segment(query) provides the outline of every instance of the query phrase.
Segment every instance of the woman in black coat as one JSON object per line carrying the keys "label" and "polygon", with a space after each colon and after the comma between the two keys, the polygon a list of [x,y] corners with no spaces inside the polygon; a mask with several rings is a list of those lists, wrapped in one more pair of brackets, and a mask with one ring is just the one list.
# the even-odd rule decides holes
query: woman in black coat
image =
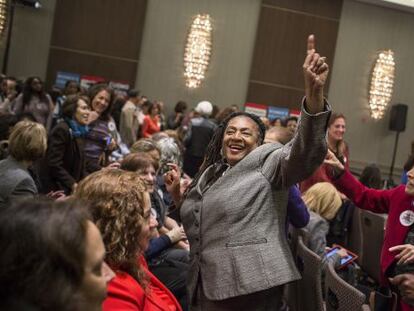
{"label": "woman in black coat", "polygon": [[84,138],[89,130],[87,125],[90,111],[88,98],[83,96],[74,95],[67,98],[62,107],[63,121],[57,124],[51,133],[46,157],[49,176],[48,187],[49,191],[63,190],[65,194],[69,194],[73,191],[75,186],[82,178],[86,176],[86,167],[90,164],[85,160],[84,151]]}

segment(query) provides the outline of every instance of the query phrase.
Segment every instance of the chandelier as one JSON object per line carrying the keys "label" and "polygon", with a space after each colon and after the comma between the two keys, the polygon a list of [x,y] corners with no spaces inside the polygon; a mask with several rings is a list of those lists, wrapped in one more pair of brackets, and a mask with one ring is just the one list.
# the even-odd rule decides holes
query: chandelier
{"label": "chandelier", "polygon": [[0,39],[4,34],[5,30],[7,26],[8,5],[8,0],[0,0]]}
{"label": "chandelier", "polygon": [[389,103],[391,99],[393,89],[394,79],[395,65],[393,53],[391,50],[385,50],[380,52],[378,56],[372,72],[372,76],[370,89],[369,94],[369,101],[371,116],[374,119],[381,119],[384,115],[386,108]]}
{"label": "chandelier", "polygon": [[205,77],[205,73],[209,65],[212,46],[211,34],[212,32],[212,26],[210,16],[207,14],[202,15],[198,14],[193,19],[187,39],[184,56],[184,75],[186,79],[186,86],[189,88],[198,88]]}

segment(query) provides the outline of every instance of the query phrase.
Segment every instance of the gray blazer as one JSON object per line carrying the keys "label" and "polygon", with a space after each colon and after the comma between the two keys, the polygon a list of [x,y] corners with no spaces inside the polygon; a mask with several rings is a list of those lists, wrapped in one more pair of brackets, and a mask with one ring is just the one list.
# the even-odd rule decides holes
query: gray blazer
{"label": "gray blazer", "polygon": [[17,199],[33,196],[37,194],[37,189],[34,181],[25,167],[20,163],[13,158],[10,156],[4,160],[0,161],[0,208],[6,207],[8,205],[12,202]]}
{"label": "gray blazer", "polygon": [[190,245],[190,267],[188,285],[190,299],[194,299],[197,286],[201,280],[205,296],[211,300],[220,300],[264,290],[296,280],[300,278],[290,251],[285,234],[285,225],[288,187],[308,177],[322,163],[327,151],[325,136],[331,109],[326,105],[326,111],[311,116],[303,109],[297,135],[290,143],[284,146],[277,144],[266,144],[256,148],[209,187],[205,185],[221,168],[222,164],[218,163],[207,168],[196,186],[190,190],[181,207],[181,217]]}

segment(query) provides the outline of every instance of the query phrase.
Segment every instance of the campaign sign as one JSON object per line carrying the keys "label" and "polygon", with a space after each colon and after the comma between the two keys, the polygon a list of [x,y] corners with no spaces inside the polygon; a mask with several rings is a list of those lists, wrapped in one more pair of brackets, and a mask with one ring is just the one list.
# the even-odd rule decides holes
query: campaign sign
{"label": "campaign sign", "polygon": [[279,119],[284,119],[288,117],[289,115],[289,109],[280,107],[269,106],[268,109],[268,119],[272,121],[272,120]]}
{"label": "campaign sign", "polygon": [[80,80],[80,76],[79,74],[66,72],[58,71],[56,76],[55,85],[57,87],[63,90],[67,81],[76,81],[78,84]]}
{"label": "campaign sign", "polygon": [[97,76],[82,76],[81,78],[80,85],[82,88],[89,89],[89,87],[95,84],[102,82],[106,81],[105,80],[104,78]]}
{"label": "campaign sign", "polygon": [[114,91],[116,95],[125,96],[126,96],[130,86],[128,83],[124,82],[115,81],[111,81],[110,80],[109,85]]}
{"label": "campaign sign", "polygon": [[245,112],[251,113],[256,115],[260,117],[266,117],[267,113],[267,107],[268,106],[254,103],[246,103],[245,106]]}

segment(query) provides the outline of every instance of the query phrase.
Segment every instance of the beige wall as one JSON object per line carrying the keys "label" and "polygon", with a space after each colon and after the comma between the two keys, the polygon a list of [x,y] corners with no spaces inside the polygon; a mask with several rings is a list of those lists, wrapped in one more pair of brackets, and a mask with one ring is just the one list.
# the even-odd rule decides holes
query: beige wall
{"label": "beige wall", "polygon": [[[44,79],[46,75],[48,56],[55,4],[55,0],[41,0],[42,8],[37,10],[31,8],[18,6],[15,11],[11,42],[9,54],[8,71],[8,75],[19,77],[26,77],[32,75],[37,75]],[[0,46],[1,66],[3,63],[4,57],[5,39]]]}
{"label": "beige wall", "polygon": [[[209,100],[214,104],[222,107],[234,104],[242,106],[245,100],[261,0],[168,0],[150,0],[148,4],[145,26],[136,85],[143,93],[151,98],[163,100],[170,112],[178,100],[185,100],[193,107],[199,100]],[[186,38],[193,15],[200,13],[209,13],[213,20],[213,46],[210,66],[206,74],[206,78],[200,88],[193,90],[186,89],[183,74],[183,55]]]}
{"label": "beige wall", "polygon": [[387,173],[392,157],[392,150],[395,138],[395,132],[388,131],[389,111],[383,120],[375,121],[369,117],[368,102],[368,94],[370,71],[373,65],[377,51],[384,49],[392,49],[395,54],[396,70],[395,87],[391,103],[404,103],[409,105],[406,131],[400,134],[400,138],[396,161],[397,175],[399,173],[410,151],[411,142],[414,138],[414,93],[412,83],[414,76],[414,59],[412,55],[414,50],[414,15],[412,14],[348,0],[344,0],[338,36],[330,89],[330,100],[335,111],[342,112],[347,116],[347,128],[346,139],[350,146],[351,167],[359,168],[368,163],[378,163]]}

